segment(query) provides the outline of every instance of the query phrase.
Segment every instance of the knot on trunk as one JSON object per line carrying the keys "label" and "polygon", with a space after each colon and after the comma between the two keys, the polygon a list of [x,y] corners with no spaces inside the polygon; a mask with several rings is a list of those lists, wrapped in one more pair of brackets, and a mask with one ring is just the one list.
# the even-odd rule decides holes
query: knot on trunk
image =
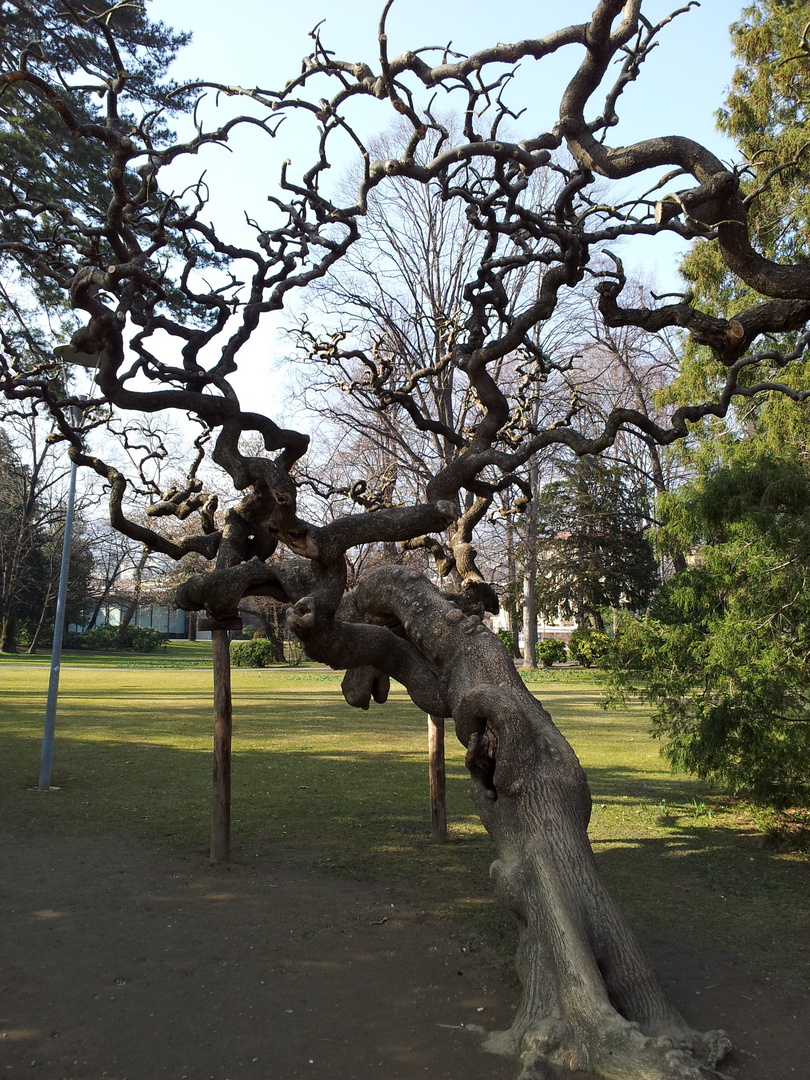
{"label": "knot on trunk", "polygon": [[302,598],[288,608],[285,618],[287,625],[294,632],[305,631],[313,628],[316,622],[315,605],[315,596],[307,596]]}
{"label": "knot on trunk", "polygon": [[191,611],[207,610],[214,619],[227,619],[237,616],[240,601],[249,590],[254,595],[262,594],[271,595],[276,594],[276,598],[283,599],[283,594],[278,591],[276,572],[273,567],[256,558],[232,567],[218,569],[206,574],[194,575],[178,587],[175,594],[175,603],[178,608]]}
{"label": "knot on trunk", "polygon": [[480,736],[484,733],[489,719],[498,708],[500,693],[496,687],[489,685],[481,685],[464,692],[454,713],[454,718],[457,736],[463,745],[468,746],[474,735]]}
{"label": "knot on trunk", "polygon": [[738,182],[733,173],[723,171],[715,174],[698,187],[669,194],[656,204],[655,215],[657,224],[663,224],[683,214],[694,223],[711,228],[733,215],[731,210],[732,200],[738,190]]}
{"label": "knot on trunk", "polygon": [[387,702],[390,689],[390,680],[389,676],[375,667],[369,665],[347,669],[341,684],[342,692],[347,703],[352,706],[367,710],[371,699],[380,704]]}
{"label": "knot on trunk", "polygon": [[465,763],[473,780],[484,787],[487,798],[495,800],[497,795],[494,779],[498,753],[498,739],[493,720],[504,707],[504,691],[494,685],[481,685],[464,692],[454,713],[454,719],[457,737],[467,748]]}
{"label": "knot on trunk", "polygon": [[469,577],[462,584],[463,595],[467,598],[467,604],[480,608],[480,615],[482,618],[484,611],[497,615],[500,610],[499,599],[493,586],[479,578]]}

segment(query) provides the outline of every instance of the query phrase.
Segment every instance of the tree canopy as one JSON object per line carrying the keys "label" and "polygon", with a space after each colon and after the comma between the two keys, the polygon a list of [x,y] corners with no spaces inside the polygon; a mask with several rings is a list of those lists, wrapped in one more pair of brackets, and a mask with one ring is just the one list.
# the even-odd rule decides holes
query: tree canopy
{"label": "tree canopy", "polygon": [[732,45],[737,64],[726,105],[718,113],[719,126],[735,141],[744,155],[750,178],[747,195],[751,208],[751,222],[759,243],[770,253],[803,262],[807,260],[807,227],[810,220],[810,189],[807,183],[810,123],[807,110],[810,99],[810,48],[807,6],[797,0],[759,0],[745,7],[740,18],[731,27]]}
{"label": "tree canopy", "polygon": [[657,567],[651,544],[644,532],[649,512],[640,499],[640,493],[625,469],[591,458],[584,458],[561,468],[562,476],[545,486],[538,496],[538,516],[542,523],[539,540],[537,594],[537,609],[550,619],[561,613],[567,618],[575,617],[579,626],[603,629],[603,611],[608,608],[638,610],[647,608],[657,581]]}
{"label": "tree canopy", "polygon": [[[793,0],[757,0],[745,6],[739,19],[731,25],[732,51],[737,64],[726,103],[717,111],[718,126],[738,144],[742,159],[739,165],[740,187],[751,233],[759,250],[775,261],[807,263],[807,230],[810,219],[810,191],[807,184],[808,124],[807,105],[810,94],[810,48],[807,37],[807,12],[804,4]],[[730,317],[749,306],[756,283],[730,273],[715,238],[708,237],[695,245],[684,262],[683,273],[705,308]]]}
{"label": "tree canopy", "polygon": [[[0,97],[0,154],[5,164],[0,199],[4,225],[0,263],[8,274],[15,269],[40,302],[59,308],[65,297],[54,277],[77,268],[74,255],[84,245],[93,245],[92,227],[102,223],[109,205],[108,142],[101,133],[114,122],[122,131],[136,120],[125,104],[131,99],[140,111],[152,114],[143,132],[153,146],[168,140],[167,120],[189,101],[165,75],[176,52],[189,38],[148,19],[141,5],[90,1],[76,8],[59,0],[39,0],[35,3],[3,0],[0,64],[5,72],[16,71],[31,92],[22,94],[5,91]],[[34,244],[66,259],[65,266],[32,266],[12,245]],[[104,87],[127,83],[126,92],[106,97]]]}
{"label": "tree canopy", "polygon": [[[56,604],[66,509],[64,495],[65,468],[45,439],[41,439],[32,418],[9,420],[0,432],[0,652],[15,652],[22,635],[30,647],[52,629]],[[68,618],[78,616],[88,588],[92,559],[79,514],[79,525],[72,537],[71,558],[74,569],[67,594]]]}
{"label": "tree canopy", "polygon": [[[621,699],[631,685],[656,706],[652,725],[673,765],[717,781],[725,790],[744,792],[770,804],[806,803],[810,795],[806,780],[810,757],[810,711],[807,700],[806,526],[810,503],[807,416],[804,410],[785,409],[783,401],[750,396],[737,401],[725,416],[693,430],[685,457],[694,474],[692,481],[659,502],[659,545],[669,554],[693,552],[692,564],[667,583],[642,623],[625,622],[612,655],[613,692]],[[746,166],[741,172],[753,233],[761,249],[777,259],[807,260],[806,116],[808,87],[807,12],[804,4],[761,0],[747,7],[731,29],[737,68],[726,104],[719,112],[720,125],[739,142]],[[716,240],[699,241],[685,261],[685,273],[705,308],[732,318],[751,304],[755,293],[725,268]],[[710,351],[692,342],[669,396],[698,401],[717,378]],[[807,359],[797,357],[784,376],[796,387],[808,386]],[[775,352],[791,347],[790,337],[778,334],[769,341]]]}
{"label": "tree canopy", "polygon": [[810,797],[807,779],[810,762],[810,700],[807,693],[810,654],[807,570],[810,558],[810,479],[806,451],[784,449],[779,455],[740,446],[723,467],[710,471],[665,501],[662,543],[694,552],[694,564],[668,581],[643,621],[625,620],[613,648],[612,682],[621,697],[629,687],[656,706],[652,721],[654,733],[665,740],[665,754],[676,767],[716,780],[727,790],[747,793],[772,805],[806,804]]}

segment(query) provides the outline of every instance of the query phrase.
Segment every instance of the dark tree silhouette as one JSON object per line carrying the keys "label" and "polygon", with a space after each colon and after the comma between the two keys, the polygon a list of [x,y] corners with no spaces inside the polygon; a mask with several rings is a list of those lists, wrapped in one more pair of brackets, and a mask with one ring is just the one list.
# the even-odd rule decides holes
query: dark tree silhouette
{"label": "dark tree silhouette", "polygon": [[560,462],[557,478],[546,486],[538,496],[538,516],[543,523],[538,555],[537,605],[546,618],[561,613],[568,618],[575,617],[579,627],[603,629],[602,616],[604,609],[642,610],[648,606],[658,580],[657,567],[651,542],[644,534],[645,519],[649,516],[642,493],[634,483],[635,477],[628,469],[605,463],[602,459],[582,458],[572,463]]}
{"label": "dark tree silhouette", "polygon": [[[314,30],[311,56],[281,90],[199,83],[187,139],[172,140],[156,106],[138,104],[138,54],[116,51],[116,5],[104,19],[76,14],[100,45],[80,77],[60,78],[60,52],[27,53],[0,78],[4,93],[50,108],[70,144],[99,146],[106,156],[106,198],[81,201],[42,196],[11,160],[2,161],[3,256],[16,264],[22,282],[43,282],[69,300],[82,322],[62,356],[94,367],[104,409],[191,413],[212,433],[212,455],[242,499],[221,515],[203,489],[198,454],[183,484],[163,493],[143,525],[128,515],[128,478],[84,446],[49,362],[24,365],[6,337],[1,375],[6,394],[35,400],[50,409],[76,461],[109,483],[111,521],[121,532],[179,560],[192,551],[214,563],[212,572],[193,576],[177,591],[180,605],[227,621],[247,595],[271,596],[289,605],[287,619],[311,656],[346,671],[342,691],[352,706],[385,699],[390,678],[398,679],[423,711],[452,718],[467,754],[472,796],[496,845],[495,891],[517,916],[523,998],[511,1030],[490,1037],[489,1048],[520,1057],[526,1080],[557,1064],[620,1080],[708,1077],[729,1046],[724,1034],[693,1032],[674,1009],[599,876],[587,837],[590,802],[584,771],[546,712],[526,689],[501,643],[480,622],[497,599],[477,567],[473,534],[497,495],[525,489],[526,470],[541,451],[560,446],[578,456],[601,454],[627,429],[663,446],[681,438],[703,416],[724,416],[735,397],[779,393],[801,403],[810,391],[793,389],[783,374],[804,353],[810,305],[810,265],[772,262],[752,246],[737,174],[687,136],[657,136],[623,147],[612,140],[621,93],[636,79],[669,18],[656,25],[643,14],[644,0],[597,0],[590,21],[467,56],[440,47],[389,54],[385,22],[390,0],[380,21],[377,65],[337,59]],[[309,438],[240,403],[232,383],[242,350],[263,320],[339,265],[362,234],[369,194],[382,184],[428,184],[459,205],[483,241],[439,350],[404,375],[384,348],[363,347],[346,328],[310,337],[310,355],[328,363],[358,362],[371,393],[370,409],[398,409],[420,433],[430,432],[457,451],[432,471],[422,502],[400,505],[396,495],[316,522],[299,509],[296,475]],[[674,409],[663,421],[626,402],[604,411],[601,427],[577,424],[582,402],[573,386],[563,395],[571,356],[542,348],[536,329],[553,318],[564,296],[577,287],[595,288],[601,317],[608,327],[681,328],[710,349],[724,380],[718,395]],[[625,299],[623,264],[593,255],[615,239],[666,232],[715,237],[725,265],[761,295],[731,321],[702,312],[686,296],[644,304]],[[248,129],[257,139],[292,136],[298,122],[314,125],[315,150],[304,169],[284,164],[280,188],[229,241],[208,221],[206,182],[173,181],[173,169]],[[539,62],[563,49],[577,51],[580,63],[560,93],[558,122],[515,142],[507,129],[526,122],[507,103],[515,64]],[[461,586],[445,594],[414,568],[390,564],[363,574],[347,595],[347,552],[360,544],[421,543],[455,568]],[[476,406],[463,430],[420,408],[420,394],[452,367]],[[393,110],[401,119],[402,141],[382,160],[367,151],[362,130],[375,106],[384,129]],[[358,151],[362,174],[352,202],[328,187],[330,162],[349,147]],[[542,169],[556,173],[555,198],[538,202],[532,177]],[[462,108],[455,138],[438,117],[435,97]],[[789,351],[772,349],[766,334],[793,333]],[[246,453],[244,434],[262,436],[266,454]],[[517,273],[534,283],[516,299],[510,284]],[[245,168],[265,168],[254,144]],[[185,532],[159,527],[182,518]]]}

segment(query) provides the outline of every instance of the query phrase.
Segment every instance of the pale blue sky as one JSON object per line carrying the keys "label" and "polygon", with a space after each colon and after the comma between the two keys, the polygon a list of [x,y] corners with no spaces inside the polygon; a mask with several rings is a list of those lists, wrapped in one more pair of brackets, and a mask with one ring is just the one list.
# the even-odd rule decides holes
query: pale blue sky
{"label": "pale blue sky", "polygon": [[[300,71],[300,61],[312,45],[308,32],[323,18],[322,41],[343,59],[366,60],[377,69],[377,27],[383,0],[284,0],[194,0],[150,0],[151,16],[193,33],[192,43],[181,56],[174,72],[180,78],[199,76],[226,83],[277,89]],[[616,143],[626,143],[654,135],[687,134],[711,147],[725,161],[734,158],[733,147],[716,131],[714,113],[723,100],[733,70],[727,25],[739,15],[742,0],[705,0],[702,5],[675,19],[661,34],[660,43],[646,63],[638,82],[625,91],[620,103],[621,124],[611,135]],[[540,36],[567,23],[583,21],[591,14],[595,0],[498,0],[396,0],[388,18],[389,54],[450,41],[461,51],[469,53],[490,43]],[[295,167],[312,165],[311,152],[305,151],[294,122],[287,120],[276,142],[261,142],[250,165],[221,151],[199,157],[211,177],[230,190],[238,183],[245,205],[266,206],[266,193],[276,190],[281,161],[290,156]],[[525,62],[508,99],[529,107],[516,126],[521,137],[552,127],[562,86],[581,58],[580,48],[571,47],[541,63]],[[366,103],[363,133],[386,128],[393,117],[390,109]],[[648,0],[643,9],[651,19],[663,19],[677,0]],[[331,176],[336,177],[346,165],[339,159]],[[224,199],[222,210],[212,201],[212,212],[228,214]]]}
{"label": "pale blue sky", "polygon": [[[226,82],[277,87],[299,71],[300,60],[312,45],[307,33],[323,18],[323,41],[345,59],[366,59],[376,68],[377,28],[382,0],[226,0],[150,0],[151,16],[194,33],[193,41],[176,68],[179,75],[203,74]],[[702,4],[666,27],[639,83],[628,92],[622,110],[626,141],[649,134],[689,133],[702,140],[715,139],[713,113],[722,100],[732,69],[727,25],[739,16],[743,0],[703,0]],[[593,10],[594,0],[396,0],[387,20],[390,55],[423,45],[452,43],[467,54],[492,42],[540,36],[565,24],[584,21]],[[560,62],[542,63],[549,71],[549,106],[556,104],[555,92],[566,65],[576,64],[580,50],[568,49]],[[643,9],[649,18],[660,19],[677,5],[676,0],[648,0]]]}
{"label": "pale blue sky", "polygon": [[[309,31],[323,18],[322,42],[344,60],[366,60],[377,70],[377,26],[383,0],[226,0],[150,0],[150,16],[193,33],[193,41],[178,62],[174,75],[180,78],[199,76],[227,83],[278,88],[300,71],[300,60],[310,49]],[[620,104],[621,123],[612,135],[614,143],[627,143],[658,134],[687,134],[706,144],[725,160],[733,160],[733,148],[715,129],[714,112],[723,100],[733,71],[727,26],[739,16],[743,0],[704,0],[703,5],[679,17],[665,29],[638,82],[624,94]],[[593,11],[594,0],[396,0],[388,20],[389,55],[449,41],[466,54],[494,42],[541,36],[566,24],[584,21]],[[213,190],[221,189],[222,199],[211,199],[211,217],[231,229],[239,226],[243,209],[261,216],[269,192],[277,193],[280,162],[287,156],[296,164],[311,164],[292,123],[287,123],[276,141],[249,145],[246,157],[216,150],[188,164],[198,172],[205,168]],[[581,50],[569,47],[563,55],[542,63],[526,62],[514,99],[530,107],[519,123],[521,137],[553,125],[561,88],[580,60]],[[622,249],[627,263],[653,277],[660,291],[678,288],[676,269],[682,246],[677,239],[659,238]],[[276,350],[263,332],[246,350],[252,371],[264,366]],[[643,9],[649,19],[660,20],[677,4],[677,0],[648,0]],[[370,130],[387,128],[393,114],[386,108],[374,110]],[[283,326],[290,318],[282,314],[274,323]],[[332,175],[342,172],[340,161]]]}

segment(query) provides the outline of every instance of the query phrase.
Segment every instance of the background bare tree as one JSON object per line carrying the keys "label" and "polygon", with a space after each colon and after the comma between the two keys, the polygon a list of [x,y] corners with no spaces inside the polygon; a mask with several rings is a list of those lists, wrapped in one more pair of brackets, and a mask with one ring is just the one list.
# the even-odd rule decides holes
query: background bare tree
{"label": "background bare tree", "polygon": [[[311,332],[311,307],[297,332],[299,347],[307,356],[299,379],[304,406],[330,425],[332,436],[326,461],[310,452],[307,472],[332,478],[329,496],[343,490],[360,506],[378,508],[422,499],[437,470],[448,466],[461,452],[463,432],[473,424],[480,407],[467,379],[451,361],[453,343],[465,309],[464,290],[483,252],[484,235],[468,220],[464,206],[446,198],[439,185],[406,182],[394,188],[377,188],[369,194],[363,235],[337,267],[312,287],[318,304],[320,337]],[[537,617],[535,607],[537,527],[536,500],[542,473],[536,458],[526,466],[517,491],[520,513],[509,512],[510,536],[517,530],[520,573],[508,576],[506,589],[519,595],[526,667],[536,667]],[[553,402],[568,401],[576,382],[574,360],[556,365],[552,386],[547,380],[540,395],[523,364],[527,357],[518,350],[498,364],[498,375],[536,427]],[[533,333],[535,349],[574,351],[571,303],[560,302],[551,319]],[[536,258],[515,266],[503,285],[513,307],[540,289],[546,265]],[[495,580],[499,538],[481,519],[476,530],[477,563],[488,580]],[[543,171],[531,177],[533,202],[552,202],[562,188],[557,175]],[[433,563],[457,589],[462,582],[449,543]],[[387,137],[369,140],[369,151],[384,159],[406,129],[401,120]],[[407,551],[426,550],[439,554],[437,538],[417,538],[402,545]],[[424,562],[406,558],[390,543],[380,553],[385,562],[406,562],[424,569]],[[468,491],[464,510],[481,515],[473,493]],[[335,329],[327,342],[322,330],[326,325]],[[450,138],[454,137],[452,116],[447,121]],[[342,348],[349,337],[357,349]],[[548,470],[554,454],[546,453]],[[370,357],[376,369],[363,362]]]}
{"label": "background bare tree", "polygon": [[[81,443],[48,359],[27,367],[7,343],[0,364],[4,392],[48,407],[76,462],[108,483],[113,526],[152,549],[179,561],[193,552],[215,563],[212,572],[193,576],[177,591],[178,603],[228,624],[246,595],[268,595],[289,605],[287,619],[311,656],[346,671],[342,691],[352,706],[385,700],[391,677],[401,681],[421,710],[452,719],[466,752],[473,800],[496,846],[496,893],[517,915],[523,996],[511,1030],[490,1036],[488,1047],[521,1059],[525,1080],[558,1065],[620,1080],[708,1078],[729,1046],[722,1032],[697,1033],[677,1014],[599,876],[586,835],[591,799],[577,759],[480,616],[497,601],[476,559],[475,531],[502,492],[523,491],[530,462],[558,447],[578,457],[608,452],[624,430],[669,446],[704,416],[724,416],[735,399],[777,393],[801,403],[810,395],[782,376],[806,351],[810,267],[770,260],[752,246],[737,175],[705,148],[686,136],[657,136],[628,146],[613,143],[622,91],[638,77],[668,19],[651,22],[643,0],[596,0],[592,19],[539,38],[488,47],[471,56],[421,46],[392,57],[382,15],[377,66],[337,59],[314,31],[312,51],[298,74],[280,90],[200,83],[193,89],[213,97],[193,113],[194,135],[179,142],[160,124],[160,106],[128,95],[142,59],[117,47],[118,4],[100,18],[64,9],[94,41],[93,55],[70,51],[70,73],[58,48],[24,55],[0,79],[7,96],[55,110],[67,140],[96,146],[107,162],[105,198],[59,199],[58,183],[47,199],[11,159],[2,168],[3,256],[15,263],[22,281],[41,282],[70,301],[81,323],[63,357],[94,362],[101,407],[118,412],[191,414],[213,433],[211,456],[242,497],[221,514],[204,494],[199,453],[180,484],[162,491],[145,524],[129,514],[126,472]],[[379,411],[399,410],[416,428],[454,447],[452,459],[434,462],[421,499],[311,519],[299,505],[297,476],[309,439],[240,404],[232,380],[242,350],[265,316],[335,269],[360,240],[374,191],[403,183],[418,184],[459,207],[480,239],[439,361],[432,352],[407,379],[369,342],[326,330],[304,334],[312,360],[365,370]],[[541,330],[578,287],[595,288],[603,323],[653,333],[676,326],[713,351],[720,390],[656,418],[633,402],[619,401],[594,424],[575,388],[563,396],[571,353],[544,347]],[[208,221],[206,185],[172,181],[172,165],[229,142],[235,130],[278,139],[301,122],[316,143],[304,169],[284,164],[280,191],[251,217],[254,237],[227,239]],[[758,293],[732,320],[699,310],[686,296],[652,304],[627,291],[623,267],[594,257],[608,241],[663,232],[715,237],[725,266]],[[576,50],[578,66],[560,94],[558,119],[549,131],[523,116],[520,140],[505,133],[518,114],[506,101],[515,64],[542,60],[562,50]],[[349,593],[347,553],[361,545],[415,543],[453,562],[458,588],[443,593],[415,568],[387,564],[360,575]],[[431,379],[452,368],[472,403],[463,427],[423,411]],[[353,117],[357,102],[402,117],[402,134],[382,159],[373,155]],[[358,147],[362,176],[350,201],[328,185],[336,144]],[[435,96],[461,106],[456,137],[436,115]],[[545,170],[555,173],[554,197],[544,201],[531,177]],[[258,432],[270,457],[243,452],[240,438]],[[513,281],[529,274],[537,286],[515,294]],[[788,348],[774,349],[769,334],[792,334]],[[186,532],[162,528],[182,519]]]}
{"label": "background bare tree", "polygon": [[[0,432],[0,652],[16,652],[22,638],[30,652],[35,652],[43,633],[51,627],[56,605],[66,508],[66,493],[69,464],[64,453],[48,441],[48,425],[38,420],[34,412],[11,408],[2,411],[3,428]],[[89,500],[81,496],[78,504],[72,545],[73,577],[67,598],[71,614],[77,616],[88,585],[91,559],[84,516]]]}

